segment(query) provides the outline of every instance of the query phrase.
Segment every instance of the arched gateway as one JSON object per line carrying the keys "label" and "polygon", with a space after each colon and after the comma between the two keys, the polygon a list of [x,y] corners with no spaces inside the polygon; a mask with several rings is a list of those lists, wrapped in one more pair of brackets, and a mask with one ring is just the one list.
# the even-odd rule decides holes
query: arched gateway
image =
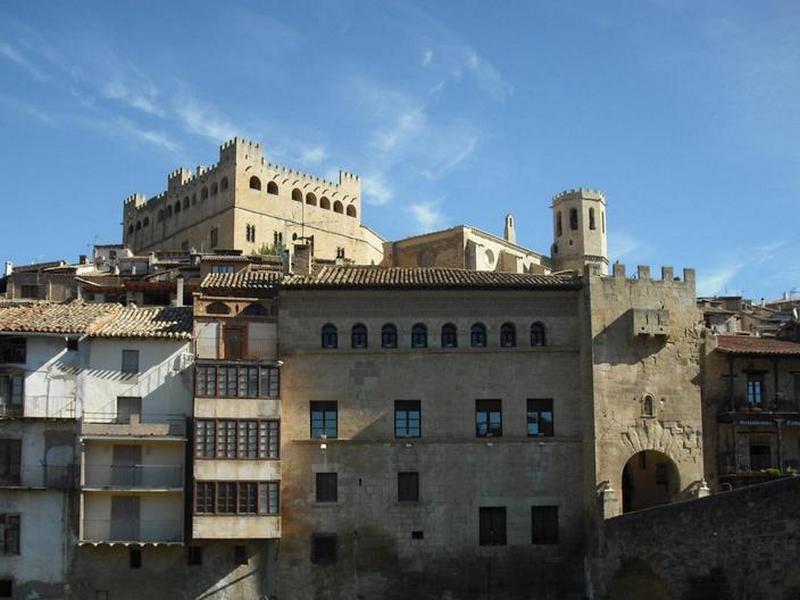
{"label": "arched gateway", "polygon": [[670,457],[661,452],[653,450],[643,450],[633,455],[626,463],[622,475],[622,509],[624,513],[669,503],[676,499],[680,490],[680,479],[677,467]]}

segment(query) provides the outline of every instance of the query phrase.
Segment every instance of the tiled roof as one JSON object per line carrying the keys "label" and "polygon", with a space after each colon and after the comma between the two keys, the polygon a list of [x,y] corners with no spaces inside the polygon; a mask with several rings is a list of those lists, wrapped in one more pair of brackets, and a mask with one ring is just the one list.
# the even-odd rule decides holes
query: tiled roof
{"label": "tiled roof", "polygon": [[126,306],[121,308],[112,320],[106,320],[89,328],[88,334],[98,337],[129,337],[190,339],[192,331],[192,307],[146,307]]}
{"label": "tiled roof", "polygon": [[545,275],[482,271],[452,268],[417,268],[358,266],[332,266],[322,268],[310,275],[296,275],[286,278],[282,285],[287,288],[343,289],[356,288],[379,289],[450,289],[454,288],[471,289],[498,288],[509,289],[555,289],[580,287],[580,279],[572,274]]}
{"label": "tiled roof", "polygon": [[90,304],[77,301],[66,303],[57,303],[41,302],[26,306],[6,307],[0,309],[0,331],[11,332],[50,333],[58,333],[71,334],[84,333],[89,326],[99,320],[113,317],[121,307],[114,304]]}
{"label": "tiled roof", "polygon": [[248,290],[259,291],[275,288],[283,277],[282,271],[274,270],[250,270],[237,273],[211,273],[205,276],[201,283],[201,288],[206,291]]}
{"label": "tiled roof", "polygon": [[717,338],[718,344],[716,349],[722,352],[731,354],[762,355],[796,355],[800,356],[800,342],[796,342],[772,338],[768,338],[751,336],[729,335],[721,335]]}

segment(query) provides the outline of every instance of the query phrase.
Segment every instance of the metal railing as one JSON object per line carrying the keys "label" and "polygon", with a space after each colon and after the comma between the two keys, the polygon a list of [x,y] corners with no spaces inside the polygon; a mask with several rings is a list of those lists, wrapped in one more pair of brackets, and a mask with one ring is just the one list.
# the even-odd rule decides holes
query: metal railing
{"label": "metal railing", "polygon": [[184,488],[184,470],[182,465],[85,465],[83,487],[110,487],[133,488]]}
{"label": "metal railing", "polygon": [[76,396],[30,395],[25,394],[22,403],[0,403],[0,417],[22,417],[62,419],[74,419],[76,415]]}
{"label": "metal railing", "polygon": [[156,520],[148,519],[143,520],[137,519],[83,519],[83,528],[82,541],[111,542],[180,542],[183,538],[183,521],[179,519],[160,519]]}
{"label": "metal railing", "polygon": [[0,487],[25,487],[59,489],[71,489],[77,487],[79,467],[73,464],[67,465],[30,465],[22,466],[14,464],[0,464]]}
{"label": "metal railing", "polygon": [[[138,430],[142,431],[147,430],[148,434],[152,435],[156,433],[150,426],[163,426],[163,435],[186,435],[186,421],[187,415],[172,413],[128,413],[85,411],[81,417],[82,429],[95,434],[105,435],[125,434],[134,435]],[[101,427],[105,425],[109,426],[107,428]]]}

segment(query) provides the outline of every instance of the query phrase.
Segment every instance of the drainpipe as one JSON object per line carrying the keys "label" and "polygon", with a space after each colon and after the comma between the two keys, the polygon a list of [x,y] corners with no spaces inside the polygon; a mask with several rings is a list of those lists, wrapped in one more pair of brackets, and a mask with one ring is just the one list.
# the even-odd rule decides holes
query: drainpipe
{"label": "drainpipe", "polygon": [[777,418],[775,421],[777,427],[778,463],[778,467],[782,473],[784,469],[783,453],[782,442],[782,429],[783,419]]}
{"label": "drainpipe", "polygon": [[184,278],[182,274],[179,274],[176,279],[176,307],[182,307],[184,298]]}

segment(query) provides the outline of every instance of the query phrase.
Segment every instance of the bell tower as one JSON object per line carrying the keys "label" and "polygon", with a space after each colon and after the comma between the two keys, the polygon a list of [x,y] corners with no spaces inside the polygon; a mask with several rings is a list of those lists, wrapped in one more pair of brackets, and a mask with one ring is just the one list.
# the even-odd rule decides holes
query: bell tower
{"label": "bell tower", "polygon": [[604,194],[598,190],[581,188],[564,191],[553,197],[554,242],[552,247],[551,258],[554,271],[571,270],[582,272],[585,265],[596,265],[604,276],[608,271],[608,260],[606,218],[606,200]]}

